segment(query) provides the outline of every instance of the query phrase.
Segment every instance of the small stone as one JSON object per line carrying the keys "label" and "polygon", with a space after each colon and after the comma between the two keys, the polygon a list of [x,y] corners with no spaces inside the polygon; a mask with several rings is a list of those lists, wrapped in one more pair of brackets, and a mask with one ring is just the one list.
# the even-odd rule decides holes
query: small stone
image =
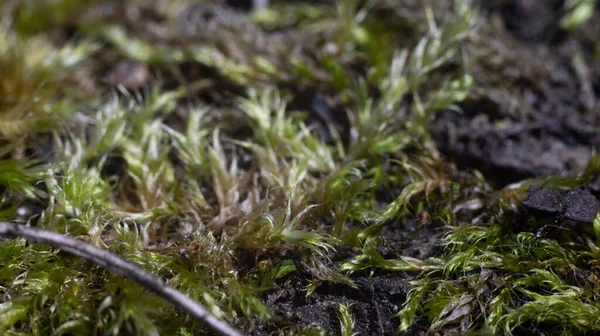
{"label": "small stone", "polygon": [[143,86],[148,80],[150,76],[150,72],[147,65],[141,63],[125,60],[121,61],[110,70],[107,76],[108,83],[116,86],[120,85],[127,89],[134,90]]}
{"label": "small stone", "polygon": [[600,201],[593,195],[589,189],[582,187],[577,187],[566,193],[560,191],[547,188],[532,186],[529,190],[527,200],[522,204],[529,209],[562,216],[562,218],[574,221],[588,223],[592,223],[600,210]]}

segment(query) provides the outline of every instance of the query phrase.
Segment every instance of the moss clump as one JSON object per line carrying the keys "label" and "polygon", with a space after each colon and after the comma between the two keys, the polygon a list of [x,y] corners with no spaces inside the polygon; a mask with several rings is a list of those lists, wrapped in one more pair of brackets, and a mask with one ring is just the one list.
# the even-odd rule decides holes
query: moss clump
{"label": "moss clump", "polygon": [[[380,323],[379,333],[419,331],[504,334],[556,325],[565,334],[600,330],[597,270],[600,251],[594,243],[593,230],[566,229],[547,237],[535,237],[535,229],[550,220],[530,217],[520,206],[529,185],[568,187],[594,180],[600,169],[596,155],[581,174],[564,178],[544,177],[496,188],[475,170],[460,171],[439,153],[428,126],[439,111],[457,109],[460,102],[479,96],[484,86],[472,45],[493,34],[495,28],[478,12],[478,3],[437,0],[429,7],[419,1],[325,1],[309,4],[275,0],[268,9],[247,15],[222,5],[195,1],[125,1],[46,0],[2,3],[0,38],[0,219],[31,225],[76,237],[129,259],[205,305],[213,314],[250,334],[309,334],[370,332],[365,325]],[[204,327],[123,277],[49,247],[18,239],[0,242],[0,335],[38,335],[196,335],[208,332]],[[364,317],[351,294],[324,299],[321,308],[333,311],[309,322],[295,314],[294,298],[318,295],[328,286],[366,292],[363,278],[387,274],[403,283],[402,304],[387,324]],[[124,60],[149,68],[152,78],[137,85],[107,85],[106,77]],[[564,24],[576,31],[586,6],[573,3]],[[423,237],[431,237],[431,246],[418,246]],[[273,304],[288,297],[290,306]],[[421,254],[407,253],[421,247],[427,250]]]}

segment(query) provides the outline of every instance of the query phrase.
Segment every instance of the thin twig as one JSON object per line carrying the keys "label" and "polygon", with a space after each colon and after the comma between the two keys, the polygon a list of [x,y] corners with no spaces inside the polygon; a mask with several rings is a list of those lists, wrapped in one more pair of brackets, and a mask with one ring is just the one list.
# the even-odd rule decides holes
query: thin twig
{"label": "thin twig", "polygon": [[12,223],[0,222],[0,237],[19,237],[31,242],[46,244],[97,264],[132,280],[163,298],[201,322],[205,324],[220,335],[235,336],[243,335],[227,323],[217,318],[204,307],[180,291],[167,285],[155,275],[108,251],[101,249],[83,241],[51,231]]}

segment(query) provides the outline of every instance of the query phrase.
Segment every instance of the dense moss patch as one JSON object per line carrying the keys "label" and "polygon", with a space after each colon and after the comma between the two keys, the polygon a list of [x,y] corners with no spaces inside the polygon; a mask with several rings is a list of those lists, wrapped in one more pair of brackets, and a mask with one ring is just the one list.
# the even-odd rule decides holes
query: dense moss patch
{"label": "dense moss patch", "polygon": [[[215,315],[248,334],[319,335],[323,334],[364,335],[438,333],[442,334],[597,333],[600,328],[598,217],[594,222],[564,225],[521,206],[531,186],[565,191],[584,186],[590,197],[599,198],[600,159],[594,150],[600,145],[600,75],[598,10],[591,1],[541,2],[533,10],[520,0],[501,2],[360,0],[307,2],[274,0],[262,11],[243,12],[220,1],[20,0],[0,3],[0,220],[34,226],[72,236],[126,258],[202,303]],[[18,239],[0,241],[0,335],[199,335],[209,333],[205,327],[122,276],[47,246]],[[556,228],[539,234],[544,225]]]}

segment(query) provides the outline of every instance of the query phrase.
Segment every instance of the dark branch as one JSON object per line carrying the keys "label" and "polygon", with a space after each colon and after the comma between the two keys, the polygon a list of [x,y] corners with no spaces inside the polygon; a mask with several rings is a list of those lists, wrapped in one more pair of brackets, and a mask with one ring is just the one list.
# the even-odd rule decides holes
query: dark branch
{"label": "dark branch", "polygon": [[32,242],[46,244],[90,261],[126,277],[138,283],[187,313],[199,321],[205,324],[220,335],[235,336],[242,334],[233,328],[226,322],[219,319],[211,313],[203,306],[180,291],[167,285],[155,275],[108,251],[101,249],[90,244],[55,232],[32,227],[4,222],[0,222],[0,237],[20,237]]}

